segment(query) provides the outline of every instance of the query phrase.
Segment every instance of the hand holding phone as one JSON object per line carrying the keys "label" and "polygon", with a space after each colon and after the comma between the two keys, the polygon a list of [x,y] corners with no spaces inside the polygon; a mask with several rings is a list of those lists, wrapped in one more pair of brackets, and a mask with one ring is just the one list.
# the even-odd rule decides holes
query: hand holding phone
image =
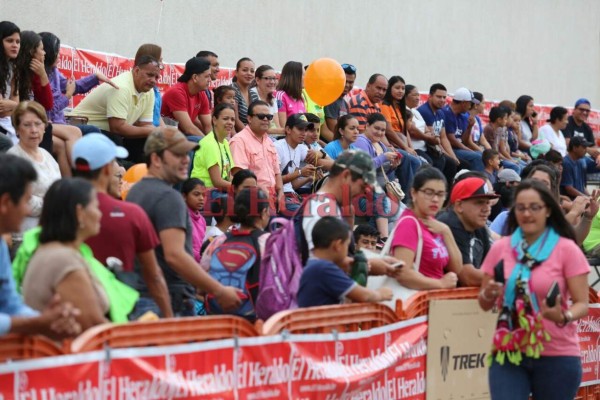
{"label": "hand holding phone", "polygon": [[505,283],[504,266],[504,261],[502,258],[496,265],[494,268],[494,282],[503,284]]}
{"label": "hand holding phone", "polygon": [[560,289],[557,281],[554,281],[551,286],[546,296],[546,303],[548,307],[552,308],[556,305],[556,301],[557,297],[560,293]]}

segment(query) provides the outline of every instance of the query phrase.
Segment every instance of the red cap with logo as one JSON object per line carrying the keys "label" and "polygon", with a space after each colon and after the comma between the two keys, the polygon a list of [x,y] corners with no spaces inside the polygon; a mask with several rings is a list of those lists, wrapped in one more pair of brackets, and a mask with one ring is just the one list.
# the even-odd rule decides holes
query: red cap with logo
{"label": "red cap with logo", "polygon": [[470,177],[462,180],[455,184],[454,188],[452,189],[450,201],[453,205],[456,201],[476,198],[487,198],[492,199],[499,198],[500,196],[489,191],[486,181],[484,179],[476,177]]}

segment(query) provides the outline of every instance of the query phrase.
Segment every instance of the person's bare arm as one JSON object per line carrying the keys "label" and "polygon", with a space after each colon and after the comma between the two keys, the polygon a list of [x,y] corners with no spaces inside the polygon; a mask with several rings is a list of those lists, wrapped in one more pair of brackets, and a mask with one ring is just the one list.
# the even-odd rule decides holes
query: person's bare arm
{"label": "person's bare arm", "polygon": [[332,141],[334,136],[335,126],[337,122],[335,119],[330,118],[326,118],[325,123],[321,125],[320,138],[324,139],[328,142]]}
{"label": "person's bare arm", "polygon": [[448,156],[458,163],[460,163],[460,162],[458,158],[455,154],[450,143],[446,134],[445,129],[442,129],[441,133],[440,134],[440,144],[442,148]]}
{"label": "person's bare arm", "polygon": [[223,179],[221,174],[221,170],[220,165],[216,164],[207,169],[212,183],[216,188],[228,190],[231,186],[231,182],[229,182]]}
{"label": "person's bare arm", "polygon": [[201,125],[200,120],[199,122],[197,118],[195,121],[192,121],[187,111],[174,111],[173,114],[174,119],[178,121],[179,130],[188,135],[200,136],[203,137],[204,133],[198,125]]}
{"label": "person's bare arm", "polygon": [[169,292],[162,272],[157,262],[154,250],[150,250],[136,254],[142,267],[141,268],[142,276],[148,288],[149,292],[161,311],[162,315],[166,318],[172,318],[173,316]]}
{"label": "person's bare arm", "polygon": [[203,136],[209,133],[212,129],[212,125],[211,114],[200,114],[196,120],[195,125],[201,130],[203,134],[197,136]]}
{"label": "person's bare arm", "polygon": [[395,258],[404,262],[404,266],[397,271],[395,275],[396,280],[402,285],[408,288],[418,290],[447,289],[456,288],[457,278],[456,274],[452,272],[445,274],[443,278],[439,279],[430,278],[423,275],[412,267],[415,260],[415,252],[405,247],[396,247],[394,251],[394,258]]}
{"label": "person's bare arm", "polygon": [[473,286],[477,287],[481,286],[483,276],[483,272],[479,269],[475,268],[473,264],[463,264],[460,272],[458,275],[458,279],[462,286],[467,287],[473,287]]}
{"label": "person's bare arm", "polygon": [[151,122],[141,122],[134,125],[127,123],[125,119],[110,117],[112,118],[108,118],[109,129],[111,133],[117,134],[126,138],[142,138],[146,137],[153,131],[154,127]]}
{"label": "person's bare arm", "polygon": [[391,289],[386,287],[383,287],[376,290],[372,290],[356,284],[350,292],[345,296],[354,302],[359,303],[377,302],[391,300],[393,296]]}
{"label": "person's bare arm", "polygon": [[446,134],[447,139],[452,149],[455,149],[470,150],[468,147],[463,144],[462,140],[457,139],[454,133],[452,134]]}

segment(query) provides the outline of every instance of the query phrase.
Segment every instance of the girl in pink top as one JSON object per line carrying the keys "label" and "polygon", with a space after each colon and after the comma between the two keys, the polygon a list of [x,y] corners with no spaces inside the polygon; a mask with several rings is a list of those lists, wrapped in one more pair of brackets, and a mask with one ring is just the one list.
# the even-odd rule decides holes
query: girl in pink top
{"label": "girl in pink top", "polygon": [[192,228],[192,241],[193,257],[199,263],[201,259],[201,248],[206,232],[206,222],[202,212],[205,203],[206,189],[205,185],[199,178],[190,178],[183,183],[181,191],[187,206]]}
{"label": "girl in pink top", "polygon": [[276,98],[278,106],[278,116],[281,127],[285,126],[288,116],[299,113],[306,113],[306,106],[302,98],[302,91],[304,84],[304,70],[301,62],[289,61],[283,67],[277,87]]}
{"label": "girl in pink top", "polygon": [[[582,374],[579,342],[574,321],[587,315],[588,309],[588,274],[590,269],[585,256],[575,243],[575,234],[572,227],[565,219],[560,207],[549,190],[542,183],[526,179],[516,189],[514,206],[509,213],[508,229],[512,236],[503,238],[494,244],[481,267],[484,273],[479,300],[480,306],[485,310],[489,310],[496,304],[502,306],[494,339],[492,353],[493,361],[489,371],[490,390],[492,399],[528,399],[531,392],[533,399],[574,399],[579,386]],[[549,290],[554,283],[558,284],[559,292],[554,305],[546,301]],[[504,279],[506,284],[494,281]]]}
{"label": "girl in pink top", "polygon": [[404,286],[411,289],[422,290],[450,288],[456,287],[458,274],[462,267],[462,257],[449,227],[445,224],[436,220],[435,216],[442,206],[447,194],[447,184],[445,178],[441,172],[434,168],[424,168],[415,174],[411,191],[412,204],[410,208],[404,211],[395,229],[391,249],[393,256],[398,259],[404,261],[405,265],[397,276],[398,281]]}

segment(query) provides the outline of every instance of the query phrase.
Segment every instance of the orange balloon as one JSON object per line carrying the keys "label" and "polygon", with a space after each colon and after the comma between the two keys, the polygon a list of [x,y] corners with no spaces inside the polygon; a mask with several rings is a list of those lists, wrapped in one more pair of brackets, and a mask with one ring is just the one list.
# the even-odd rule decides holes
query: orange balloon
{"label": "orange balloon", "polygon": [[311,99],[317,104],[321,106],[326,106],[338,99],[343,92],[346,81],[345,73],[342,67],[336,60],[329,58],[321,58],[311,63],[306,72],[304,82],[306,90]]}
{"label": "orange balloon", "polygon": [[121,196],[124,200],[132,186],[145,176],[147,175],[147,167],[145,163],[140,163],[134,165],[128,169],[124,175],[121,190]]}

